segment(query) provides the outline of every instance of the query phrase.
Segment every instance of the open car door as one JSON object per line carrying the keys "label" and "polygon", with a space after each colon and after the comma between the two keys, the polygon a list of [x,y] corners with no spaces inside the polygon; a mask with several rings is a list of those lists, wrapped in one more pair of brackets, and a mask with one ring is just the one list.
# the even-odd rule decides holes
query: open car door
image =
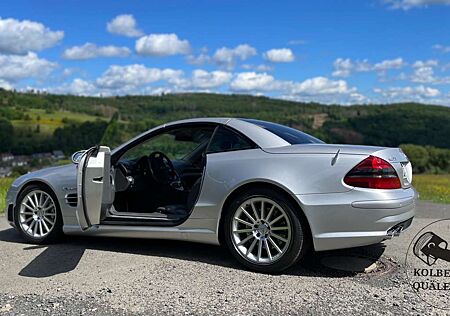
{"label": "open car door", "polygon": [[78,200],[76,213],[81,229],[86,230],[92,226],[100,224],[101,219],[103,219],[108,209],[112,206],[114,199],[114,182],[113,171],[111,167],[110,157],[111,155],[110,148],[102,146],[97,146],[89,149],[85,152],[78,163],[77,178],[77,192]]}

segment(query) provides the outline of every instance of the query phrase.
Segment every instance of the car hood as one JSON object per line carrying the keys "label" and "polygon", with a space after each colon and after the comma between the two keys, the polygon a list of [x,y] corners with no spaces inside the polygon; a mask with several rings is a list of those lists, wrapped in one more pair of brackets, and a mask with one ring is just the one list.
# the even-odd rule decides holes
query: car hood
{"label": "car hood", "polygon": [[23,175],[18,178],[13,182],[12,187],[18,187],[29,181],[39,180],[47,183],[51,185],[56,182],[63,184],[72,185],[76,185],[76,171],[77,169],[75,164],[62,165],[64,166],[51,167],[31,172]]}

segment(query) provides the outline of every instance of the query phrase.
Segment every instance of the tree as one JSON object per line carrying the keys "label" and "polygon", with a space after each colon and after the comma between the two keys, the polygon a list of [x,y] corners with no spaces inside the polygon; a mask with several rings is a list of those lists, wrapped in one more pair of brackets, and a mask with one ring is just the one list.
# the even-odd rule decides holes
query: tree
{"label": "tree", "polygon": [[12,144],[13,137],[14,131],[13,125],[8,120],[1,118],[0,119],[0,152],[6,152],[10,151]]}

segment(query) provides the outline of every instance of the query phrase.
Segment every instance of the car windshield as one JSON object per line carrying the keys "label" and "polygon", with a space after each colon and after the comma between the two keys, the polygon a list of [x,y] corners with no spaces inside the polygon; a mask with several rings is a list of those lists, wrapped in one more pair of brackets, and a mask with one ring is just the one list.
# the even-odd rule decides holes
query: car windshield
{"label": "car windshield", "polygon": [[254,124],[263,128],[278,136],[292,145],[297,144],[325,143],[323,141],[305,133],[293,128],[279,124],[274,123],[270,122],[257,120],[253,119],[242,119],[245,121]]}

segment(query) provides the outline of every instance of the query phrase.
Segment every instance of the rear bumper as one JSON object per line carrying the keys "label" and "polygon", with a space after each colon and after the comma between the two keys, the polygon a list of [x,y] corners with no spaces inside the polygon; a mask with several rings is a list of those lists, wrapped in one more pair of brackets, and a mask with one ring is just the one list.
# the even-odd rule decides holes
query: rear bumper
{"label": "rear bumper", "polygon": [[395,190],[360,190],[356,189],[342,193],[299,195],[297,197],[302,205],[310,226],[315,250],[320,251],[347,248],[367,245],[377,243],[397,235],[410,225],[415,214],[416,191],[412,188]]}

